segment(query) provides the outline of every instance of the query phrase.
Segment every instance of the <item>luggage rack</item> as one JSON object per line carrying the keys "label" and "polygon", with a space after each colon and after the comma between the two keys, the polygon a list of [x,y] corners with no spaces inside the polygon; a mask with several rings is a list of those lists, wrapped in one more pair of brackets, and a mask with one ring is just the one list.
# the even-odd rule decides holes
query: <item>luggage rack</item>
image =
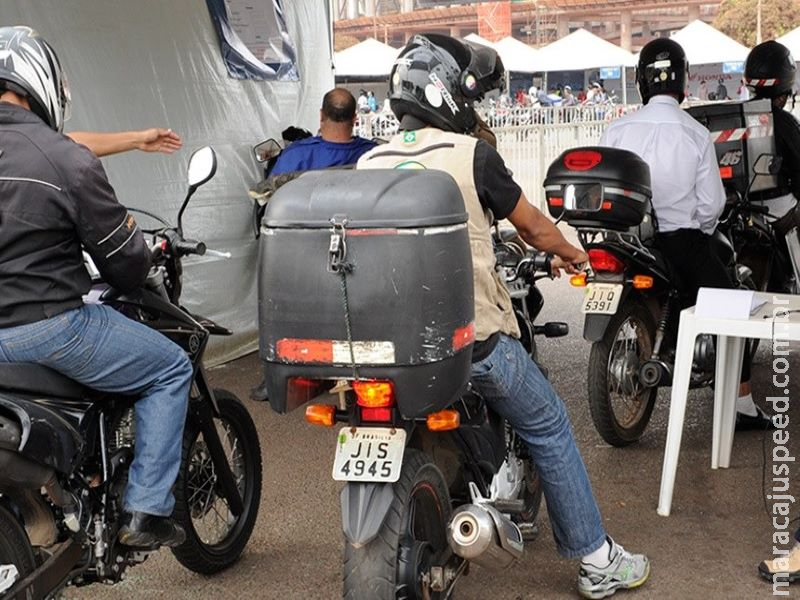
{"label": "luggage rack", "polygon": [[657,259],[642,242],[637,235],[629,232],[612,230],[604,228],[588,227],[582,227],[576,230],[582,245],[585,247],[590,244],[594,244],[598,242],[596,236],[600,235],[600,241],[615,241],[625,248],[632,252],[634,256],[641,254],[653,261]]}

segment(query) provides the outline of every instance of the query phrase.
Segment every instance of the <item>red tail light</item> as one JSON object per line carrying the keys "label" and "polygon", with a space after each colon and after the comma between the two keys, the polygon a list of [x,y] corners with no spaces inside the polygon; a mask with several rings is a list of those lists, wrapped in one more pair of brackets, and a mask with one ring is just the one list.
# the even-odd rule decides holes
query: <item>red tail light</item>
{"label": "red tail light", "polygon": [[365,408],[361,407],[361,417],[362,421],[373,422],[392,422],[392,408]]}
{"label": "red tail light", "polygon": [[352,385],[357,397],[357,404],[364,408],[387,408],[393,406],[395,401],[394,396],[393,385],[391,381],[361,380],[354,381]]}
{"label": "red tail light", "polygon": [[601,271],[615,273],[623,273],[625,264],[609,251],[602,249],[590,249],[588,252],[589,260],[592,267],[595,271]]}
{"label": "red tail light", "polygon": [[591,170],[601,162],[603,157],[600,152],[589,150],[578,150],[566,154],[563,161],[566,168],[571,171],[582,171]]}

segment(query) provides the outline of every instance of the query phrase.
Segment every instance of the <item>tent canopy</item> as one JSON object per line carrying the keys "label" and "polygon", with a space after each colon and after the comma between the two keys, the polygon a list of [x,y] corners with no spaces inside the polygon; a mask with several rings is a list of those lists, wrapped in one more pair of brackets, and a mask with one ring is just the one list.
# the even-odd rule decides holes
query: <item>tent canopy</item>
{"label": "tent canopy", "polygon": [[786,46],[790,51],[795,61],[800,60],[800,26],[777,38],[776,41]]}
{"label": "tent canopy", "polygon": [[673,34],[671,38],[682,46],[686,54],[690,66],[695,65],[731,62],[740,62],[745,60],[749,51],[748,48],[701,20],[695,20]]}
{"label": "tent canopy", "polygon": [[400,51],[373,38],[367,39],[344,50],[334,53],[334,60],[335,73],[337,77],[380,78],[387,78]]}
{"label": "tent canopy", "polygon": [[604,67],[631,66],[635,64],[635,59],[633,54],[599,37],[584,29],[578,29],[568,35],[538,50],[534,59],[531,70],[537,72],[569,71],[594,69]]}
{"label": "tent canopy", "polygon": [[538,51],[532,47],[512,37],[507,37],[493,44],[495,48],[502,60],[505,68],[509,71],[527,73],[531,73],[535,72],[533,65]]}

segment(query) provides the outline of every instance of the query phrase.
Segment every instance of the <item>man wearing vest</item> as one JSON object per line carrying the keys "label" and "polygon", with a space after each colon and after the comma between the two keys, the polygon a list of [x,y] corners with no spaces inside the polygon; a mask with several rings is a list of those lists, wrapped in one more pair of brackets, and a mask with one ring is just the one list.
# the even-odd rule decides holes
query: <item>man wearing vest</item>
{"label": "man wearing vest", "polygon": [[[392,110],[400,121],[401,131],[388,144],[377,147],[361,157],[356,168],[415,168],[438,169],[448,172],[459,184],[469,216],[469,234],[474,268],[476,341],[473,353],[472,382],[488,403],[508,420],[528,446],[539,472],[558,551],[567,558],[581,558],[577,591],[586,598],[603,598],[621,589],[641,586],[649,577],[650,565],[646,556],[629,553],[611,539],[604,530],[584,465],[575,443],[564,404],[522,346],[508,291],[496,271],[490,228],[495,219],[508,218],[525,241],[537,248],[557,255],[553,265],[574,272],[588,257],[568,242],[550,220],[528,202],[495,149],[483,140],[464,134],[474,132],[478,124],[472,104],[502,81],[503,65],[493,51],[483,48],[479,61],[468,44],[447,36],[429,34],[415,36],[400,54],[391,72],[389,96]],[[491,68],[487,71],[486,52],[491,52]]]}

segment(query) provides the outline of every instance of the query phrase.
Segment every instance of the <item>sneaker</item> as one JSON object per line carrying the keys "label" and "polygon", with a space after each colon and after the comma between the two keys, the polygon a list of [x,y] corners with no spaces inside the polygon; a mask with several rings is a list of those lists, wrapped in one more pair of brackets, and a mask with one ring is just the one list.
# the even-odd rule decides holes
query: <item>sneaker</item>
{"label": "sneaker", "polygon": [[611,548],[609,552],[609,564],[603,568],[581,561],[578,582],[578,591],[582,597],[592,599],[600,599],[613,595],[619,588],[630,589],[643,585],[650,576],[650,564],[648,558],[641,554],[631,554],[608,537]]}
{"label": "sneaker", "polygon": [[800,543],[796,543],[789,554],[770,560],[761,561],[758,568],[760,576],[773,583],[778,574],[777,580],[781,582],[792,582],[800,579]]}
{"label": "sneaker", "polygon": [[737,412],[736,416],[735,431],[741,431],[760,430],[775,429],[775,426],[770,415],[756,405],[757,416],[752,416]]}
{"label": "sneaker", "polygon": [[181,545],[186,539],[186,533],[182,526],[170,518],[154,516],[138,511],[126,511],[122,518],[122,525],[118,534],[119,542],[125,545],[142,548],[149,548],[161,546],[173,547]]}

